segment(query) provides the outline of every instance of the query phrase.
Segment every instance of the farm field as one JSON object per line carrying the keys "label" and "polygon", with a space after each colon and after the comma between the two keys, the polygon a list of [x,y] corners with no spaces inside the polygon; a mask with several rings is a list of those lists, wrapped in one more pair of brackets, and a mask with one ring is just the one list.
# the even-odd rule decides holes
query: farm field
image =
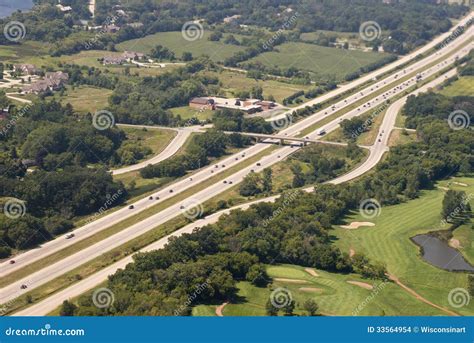
{"label": "farm field", "polygon": [[306,91],[312,87],[310,85],[294,84],[289,83],[276,80],[257,80],[247,77],[245,74],[226,70],[219,73],[206,73],[218,77],[222,84],[221,89],[227,97],[233,97],[236,91],[248,90],[254,86],[262,86],[264,98],[268,98],[271,94],[279,104],[283,103],[283,99],[301,90]]}
{"label": "farm field", "polygon": [[[444,187],[471,194],[474,190],[474,178],[466,178],[457,177],[437,183],[440,188],[421,192],[420,198],[394,206],[383,206],[378,216],[370,220],[376,226],[349,230],[336,226],[334,232],[335,242],[344,252],[352,249],[356,252],[365,253],[371,260],[381,262],[385,264],[389,273],[399,278],[401,282],[413,289],[422,296],[436,304],[464,315],[474,315],[474,303],[458,309],[451,308],[448,302],[448,294],[450,290],[458,287],[467,288],[467,274],[450,272],[437,268],[426,262],[421,258],[420,249],[409,239],[415,235],[436,230],[445,230],[449,227],[441,225],[441,213],[442,202],[445,192]],[[461,238],[463,249],[464,256],[472,256],[474,246]],[[354,221],[368,221],[357,213],[345,219],[347,223]],[[457,235],[464,236],[467,241],[469,236],[463,231],[459,231]],[[411,315],[415,313],[401,311],[400,315]],[[468,184],[467,188],[454,182]]]}
{"label": "farm field", "polygon": [[341,49],[324,47],[311,44],[290,42],[277,46],[273,52],[266,52],[251,59],[250,62],[259,62],[269,67],[276,67],[286,69],[293,67],[308,71],[314,74],[314,79],[328,79],[334,76],[338,82],[343,80],[346,75],[356,71],[361,67],[371,64],[385,57],[386,55],[378,53],[369,52],[353,51]]}
{"label": "farm field", "polygon": [[189,41],[183,38],[181,31],[176,31],[172,32],[162,32],[140,38],[127,41],[121,43],[116,46],[117,50],[123,51],[130,50],[145,53],[149,53],[154,46],[161,45],[166,47],[174,52],[177,58],[181,57],[183,52],[191,52],[194,57],[204,55],[208,55],[213,61],[222,61],[239,51],[243,51],[244,47],[216,42],[207,40],[211,33],[210,31],[205,31],[202,38],[194,41]]}

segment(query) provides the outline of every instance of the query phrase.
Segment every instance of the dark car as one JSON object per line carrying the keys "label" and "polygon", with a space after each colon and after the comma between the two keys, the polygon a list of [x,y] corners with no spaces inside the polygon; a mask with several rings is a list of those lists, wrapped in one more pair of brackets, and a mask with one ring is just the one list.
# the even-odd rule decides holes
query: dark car
{"label": "dark car", "polygon": [[11,264],[15,264],[15,260],[10,260],[9,263]]}
{"label": "dark car", "polygon": [[169,193],[173,193],[173,190],[171,189],[170,188]]}
{"label": "dark car", "polygon": [[151,196],[150,195],[149,200],[153,200],[153,196]]}
{"label": "dark car", "polygon": [[130,209],[134,209],[134,205],[131,205],[127,208]]}
{"label": "dark car", "polygon": [[27,287],[27,285],[26,284],[22,284],[20,288],[22,289],[26,289]]}

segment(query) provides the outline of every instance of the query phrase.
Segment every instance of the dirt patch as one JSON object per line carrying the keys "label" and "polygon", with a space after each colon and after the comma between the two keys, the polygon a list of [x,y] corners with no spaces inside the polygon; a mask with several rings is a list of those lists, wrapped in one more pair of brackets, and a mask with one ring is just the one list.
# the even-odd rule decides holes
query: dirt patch
{"label": "dirt patch", "polygon": [[372,290],[373,288],[373,286],[369,284],[364,282],[354,281],[347,281],[347,283],[352,284],[365,289]]}
{"label": "dirt patch", "polygon": [[319,288],[311,287],[303,287],[298,289],[301,291],[308,292],[323,292],[323,289]]}
{"label": "dirt patch", "polygon": [[371,222],[353,222],[349,224],[351,225],[345,225],[341,226],[341,228],[348,229],[358,229],[359,227],[363,227],[365,226],[370,227],[375,226],[375,224]]}
{"label": "dirt patch", "polygon": [[222,312],[224,308],[228,303],[229,302],[226,302],[221,305],[217,307],[215,312],[217,316],[222,317],[223,317],[223,313]]}
{"label": "dirt patch", "polygon": [[305,268],[305,271],[311,275],[315,277],[319,277],[319,275],[314,269],[310,268]]}
{"label": "dirt patch", "polygon": [[351,248],[350,247],[349,253],[349,257],[353,257],[355,254],[355,250]]}
{"label": "dirt patch", "polygon": [[275,278],[274,280],[276,281],[290,283],[308,283],[308,281],[307,280],[297,279],[280,278]]}
{"label": "dirt patch", "polygon": [[449,243],[449,247],[450,245],[451,247],[456,249],[460,248],[460,241],[458,239],[452,238],[451,238],[448,243]]}

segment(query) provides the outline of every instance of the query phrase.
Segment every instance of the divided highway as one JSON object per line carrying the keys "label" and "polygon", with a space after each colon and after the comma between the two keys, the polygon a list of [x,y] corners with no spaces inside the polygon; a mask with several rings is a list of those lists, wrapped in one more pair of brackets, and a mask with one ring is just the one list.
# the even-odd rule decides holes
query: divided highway
{"label": "divided highway", "polygon": [[[119,261],[65,289],[20,312],[15,313],[16,316],[41,316],[46,315],[58,307],[64,300],[73,298],[82,294],[106,280],[108,276],[123,268],[134,260],[131,256],[127,256]],[[382,158],[385,152],[389,150],[388,145],[390,134],[395,126],[396,117],[407,100],[408,96],[405,96],[392,104],[387,110],[380,128],[375,142],[370,148],[370,155],[364,163],[347,174],[346,174],[327,183],[338,184],[349,181],[358,177],[375,167]],[[264,202],[274,202],[280,195],[273,196],[261,199],[220,211],[189,224],[182,228],[140,250],[140,252],[146,252],[163,248],[167,243],[171,237],[178,237],[185,233],[191,233],[195,228],[200,227],[217,222],[222,215],[227,214],[233,210],[240,209],[244,210],[249,208],[253,204]],[[424,92],[456,74],[456,70],[453,69],[411,93],[409,95],[415,95]],[[310,193],[314,187],[310,187],[303,190]],[[382,134],[382,140],[377,140]]]}
{"label": "divided highway", "polygon": [[[131,210],[125,208],[112,213],[74,231],[76,238],[72,240],[66,240],[61,237],[45,244],[40,248],[29,251],[15,257],[17,263],[13,265],[2,263],[0,276],[6,275],[39,259],[49,255],[93,234],[125,219],[161,201],[198,184],[218,173],[268,148],[266,144],[259,144],[249,148],[238,154],[226,158],[217,165],[210,166],[193,175],[192,179],[182,180],[152,195],[155,199],[159,196],[159,201],[144,199],[134,203],[135,209]],[[0,290],[0,303],[4,303],[67,272],[115,247],[119,246],[128,241],[179,215],[181,211],[180,204],[176,204],[124,230],[47,267],[31,275]],[[337,103],[331,113],[327,110],[321,111],[283,130],[278,134],[295,135],[305,128],[337,111],[356,102],[362,97],[368,96],[372,93],[409,73],[429,64],[452,51],[468,40],[474,31],[469,31],[438,52],[407,68],[405,72],[399,71],[397,76],[393,75],[368,87],[361,92]],[[416,77],[408,80],[366,103],[364,107],[360,107],[351,111],[323,126],[327,133],[338,128],[340,120],[357,116],[368,111],[382,103],[387,99],[397,95],[416,82]],[[282,147],[275,152],[262,158],[258,165],[244,168],[226,179],[234,184],[239,182],[252,170],[258,172],[288,156],[298,148]],[[225,184],[215,184],[195,194],[194,198],[203,202],[232,187],[229,182]],[[456,56],[452,56],[444,62],[430,68],[422,74],[424,78],[437,72],[455,61]],[[320,139],[318,130],[307,136],[313,139]],[[459,56],[467,54],[469,48],[467,47],[458,52]],[[27,290],[21,290],[19,285],[24,283],[30,286]]]}

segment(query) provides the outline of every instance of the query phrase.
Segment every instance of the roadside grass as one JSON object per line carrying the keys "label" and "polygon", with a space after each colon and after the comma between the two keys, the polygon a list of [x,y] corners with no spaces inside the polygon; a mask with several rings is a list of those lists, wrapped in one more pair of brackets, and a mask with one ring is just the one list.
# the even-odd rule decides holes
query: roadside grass
{"label": "roadside grass", "polygon": [[[429,300],[439,305],[464,315],[474,315],[474,303],[458,309],[450,307],[448,300],[448,295],[450,290],[458,287],[467,288],[467,274],[441,270],[424,261],[421,256],[420,249],[409,239],[415,235],[429,232],[440,228],[441,222],[440,214],[444,195],[444,191],[440,189],[422,191],[419,198],[394,206],[383,206],[379,217],[370,220],[376,226],[349,230],[334,226],[335,244],[344,251],[351,249],[365,254],[373,261],[378,261],[385,264],[389,272],[395,275],[405,284]],[[456,178],[440,181],[438,185],[444,187],[448,186],[452,189],[463,190],[467,193],[474,191],[474,178]],[[368,221],[357,212],[346,218],[346,222],[359,221]],[[468,244],[464,246],[466,256],[472,256],[474,246]],[[453,184],[453,181],[469,184],[468,188]]]}
{"label": "roadside grass", "polygon": [[417,135],[415,132],[411,132],[398,129],[394,129],[391,133],[388,144],[389,148],[390,147],[401,145],[403,145],[417,141]]}
{"label": "roadside grass", "polygon": [[273,51],[261,54],[249,60],[249,62],[259,62],[268,67],[274,67],[285,68],[294,67],[314,73],[316,80],[334,77],[338,81],[343,80],[346,75],[355,72],[361,67],[374,63],[384,58],[387,54],[357,51],[326,47],[305,43],[291,42],[280,45]]}
{"label": "roadside grass", "polygon": [[[191,52],[195,58],[204,55],[208,55],[213,61],[222,61],[227,58],[232,56],[235,52],[243,51],[245,47],[235,45],[225,44],[221,41],[217,42],[207,40],[213,31],[208,30],[204,30],[203,37],[194,41],[189,41],[184,38],[181,31],[165,32],[161,32],[136,39],[125,41],[116,45],[116,48],[121,51],[128,50],[146,53],[150,53],[151,49],[158,45],[166,47],[174,52],[176,57],[180,58],[183,52]],[[238,39],[239,39],[239,35],[233,35]],[[222,40],[228,35],[224,35]]]}
{"label": "roadside grass", "polygon": [[459,78],[459,79],[441,90],[440,93],[446,96],[452,97],[457,96],[473,96],[474,92],[474,76],[463,76]]}
{"label": "roadside grass", "polygon": [[[152,150],[152,154],[156,155],[163,151],[169,144],[177,134],[176,131],[172,130],[157,128],[146,128],[146,129],[121,126],[120,129],[125,132],[127,136],[127,140],[134,141],[139,141],[143,146],[148,147]],[[147,156],[144,160],[149,159],[151,156]]]}
{"label": "roadside grass", "polygon": [[181,106],[183,107],[179,107],[171,108],[170,111],[176,116],[180,116],[182,120],[187,120],[192,118],[196,118],[202,121],[204,121],[212,118],[213,112],[212,110],[201,110],[196,108],[192,108],[188,106]]}
{"label": "roadside grass", "polygon": [[[57,252],[43,258],[0,279],[0,287],[3,287],[16,281],[34,272],[50,265],[62,259],[98,242],[137,223],[171,206],[218,182],[219,182],[243,168],[257,162],[259,159],[268,154],[277,147],[272,146],[260,153],[240,163],[189,189],[172,197],[137,214],[107,228],[95,234]],[[101,259],[103,265],[102,268],[112,262],[103,257]],[[61,286],[53,280],[45,285],[51,284],[56,288]],[[124,250],[120,247],[112,250],[119,254]],[[141,236],[146,236],[148,233]]]}

